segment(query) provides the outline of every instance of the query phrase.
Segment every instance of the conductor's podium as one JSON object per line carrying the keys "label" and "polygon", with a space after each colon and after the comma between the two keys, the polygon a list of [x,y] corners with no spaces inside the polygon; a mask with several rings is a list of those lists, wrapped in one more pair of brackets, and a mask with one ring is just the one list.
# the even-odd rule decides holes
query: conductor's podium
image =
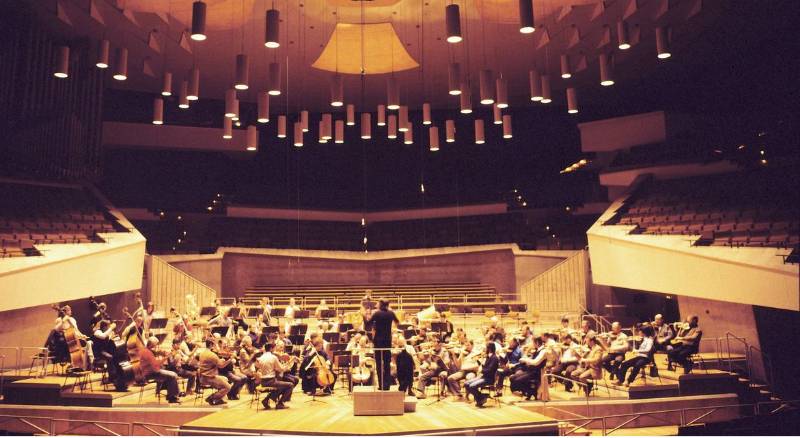
{"label": "conductor's podium", "polygon": [[404,401],[405,397],[405,393],[400,391],[377,391],[373,386],[355,386],[353,389],[353,398],[354,402],[353,407],[355,416],[400,415],[404,414],[405,405]]}

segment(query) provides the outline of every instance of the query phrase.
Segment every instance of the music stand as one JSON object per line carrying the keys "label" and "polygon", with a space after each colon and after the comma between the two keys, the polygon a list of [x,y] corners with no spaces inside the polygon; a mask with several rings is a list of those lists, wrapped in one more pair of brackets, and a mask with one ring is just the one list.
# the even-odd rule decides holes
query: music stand
{"label": "music stand", "polygon": [[252,307],[247,309],[247,317],[250,318],[257,318],[261,317],[263,313],[263,309],[259,307]]}
{"label": "music stand", "polygon": [[158,339],[158,345],[160,345],[165,341],[163,340],[167,337],[167,333],[161,333],[153,335]]}
{"label": "music stand", "polygon": [[285,315],[285,309],[281,308],[272,308],[270,314],[271,317],[274,317],[279,318]]}
{"label": "music stand", "polygon": [[217,308],[214,306],[205,306],[201,308],[200,312],[200,316],[207,316],[209,317],[215,315],[217,312]]}
{"label": "music stand", "polygon": [[300,311],[295,311],[295,319],[308,319],[310,315],[310,311],[308,310],[298,310]]}
{"label": "music stand", "polygon": [[297,325],[290,326],[290,336],[293,335],[305,335],[309,326],[306,324],[295,324]]}
{"label": "music stand", "polygon": [[225,326],[217,326],[219,327],[214,327],[210,329],[210,330],[212,334],[219,334],[221,338],[222,337],[226,337],[229,327]]}
{"label": "music stand", "polygon": [[353,324],[349,323],[341,323],[343,324],[339,324],[338,329],[339,332],[342,333],[347,332],[353,329]]}
{"label": "music stand", "polygon": [[445,322],[432,322],[431,325],[431,330],[435,332],[442,333],[446,333],[447,329],[447,323]]}
{"label": "music stand", "polygon": [[228,316],[233,319],[235,319],[239,317],[241,313],[241,309],[237,307],[231,307],[228,312],[229,312],[229,315]]}
{"label": "music stand", "polygon": [[322,334],[323,340],[324,340],[332,344],[334,343],[338,343],[339,339],[340,333],[336,332],[326,332]]}
{"label": "music stand", "polygon": [[328,309],[326,310],[321,310],[320,313],[320,318],[323,319],[331,319],[336,317],[336,311],[332,309]]}
{"label": "music stand", "polygon": [[434,305],[435,309],[435,311],[440,313],[451,310],[450,309],[450,304],[444,303],[440,303],[442,304],[436,304]]}
{"label": "music stand", "polygon": [[297,334],[293,335],[289,335],[288,337],[290,341],[293,345],[297,345],[301,346],[304,344],[305,336],[304,334]]}
{"label": "music stand", "polygon": [[463,320],[464,330],[466,330],[466,325],[467,315],[473,313],[473,310],[471,306],[467,305],[460,305],[462,306],[458,306],[458,312],[462,313],[463,317]]}
{"label": "music stand", "polygon": [[279,331],[279,327],[277,326],[264,326],[262,329],[262,333],[269,334],[277,333]]}
{"label": "music stand", "polygon": [[410,324],[398,324],[397,326],[398,330],[403,331],[410,329],[413,326]]}
{"label": "music stand", "polygon": [[412,338],[416,333],[416,331],[413,328],[409,329],[403,330],[403,335],[406,340],[408,340]]}
{"label": "music stand", "polygon": [[497,304],[499,305],[495,305],[495,313],[499,315],[508,314],[510,310],[510,306],[507,304]]}
{"label": "music stand", "polygon": [[517,325],[519,325],[519,323],[523,318],[522,319],[522,314],[527,312],[527,304],[523,303],[524,304],[514,304],[510,305],[510,311],[518,313],[517,314]]}
{"label": "music stand", "polygon": [[152,330],[157,329],[155,330],[165,329],[167,325],[168,319],[166,318],[152,318],[148,329]]}

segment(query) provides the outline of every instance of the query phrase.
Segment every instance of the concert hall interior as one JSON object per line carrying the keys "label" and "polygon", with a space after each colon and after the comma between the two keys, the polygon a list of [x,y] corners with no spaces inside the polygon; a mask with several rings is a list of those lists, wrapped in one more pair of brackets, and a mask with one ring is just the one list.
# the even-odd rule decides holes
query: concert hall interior
{"label": "concert hall interior", "polygon": [[794,435],[800,428],[800,180],[800,48],[797,30],[800,2],[791,0],[14,0],[0,3],[0,435]]}

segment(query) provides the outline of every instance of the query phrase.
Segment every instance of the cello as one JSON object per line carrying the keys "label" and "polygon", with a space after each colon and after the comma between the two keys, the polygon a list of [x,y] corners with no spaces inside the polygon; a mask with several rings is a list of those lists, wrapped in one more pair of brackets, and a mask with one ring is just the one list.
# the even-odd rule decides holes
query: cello
{"label": "cello", "polygon": [[136,333],[129,333],[126,342],[126,346],[134,379],[137,384],[142,385],[146,383],[147,376],[160,370],[159,362],[156,360],[155,356],[144,344],[142,338],[143,335],[141,330],[136,324],[135,318],[128,312],[126,307],[122,312],[133,321],[133,328]]}
{"label": "cello", "polygon": [[335,383],[335,377],[328,367],[324,358],[315,349],[314,357],[309,364],[306,369],[313,367],[317,369],[316,379],[317,385],[323,388],[327,388]]}

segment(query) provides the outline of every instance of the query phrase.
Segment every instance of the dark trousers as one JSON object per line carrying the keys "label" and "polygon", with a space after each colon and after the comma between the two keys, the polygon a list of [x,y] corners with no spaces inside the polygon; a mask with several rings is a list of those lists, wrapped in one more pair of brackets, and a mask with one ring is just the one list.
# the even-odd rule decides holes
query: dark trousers
{"label": "dark trousers", "polygon": [[[571,375],[573,371],[577,368],[578,362],[571,362],[569,363],[560,363],[554,367],[551,371],[552,374],[563,377],[567,379],[571,379]],[[571,391],[573,387],[573,382],[569,380],[563,380],[564,385],[566,391]]]}
{"label": "dark trousers", "polygon": [[379,387],[380,390],[389,390],[392,378],[391,373],[391,351],[387,350],[380,350],[375,352],[376,370],[378,375]]}
{"label": "dark trousers", "polygon": [[668,352],[669,361],[678,363],[684,366],[688,371],[691,367],[692,364],[689,362],[688,358],[696,351],[694,346],[688,345],[678,345]]}
{"label": "dark trousers", "polygon": [[177,374],[171,371],[164,369],[162,369],[150,375],[157,383],[158,389],[166,387],[167,391],[167,399],[175,399],[178,397],[179,391],[177,380]]}
{"label": "dark trousers", "polygon": [[265,399],[269,399],[281,403],[290,401],[292,392],[294,387],[291,383],[274,378],[270,378],[266,379],[262,379],[262,386],[274,387],[275,389],[269,393]]}
{"label": "dark trousers", "polygon": [[399,391],[403,392],[407,392],[408,395],[412,395],[413,378],[413,374],[403,375],[398,374]]}
{"label": "dark trousers", "polygon": [[225,375],[231,383],[231,388],[228,394],[228,398],[233,398],[237,397],[239,392],[243,386],[247,383],[247,376],[239,375],[233,372],[230,372]]}
{"label": "dark trousers", "polygon": [[620,364],[624,361],[625,353],[621,352],[622,353],[609,353],[603,360],[602,365],[605,370],[612,375],[612,376],[616,374]]}
{"label": "dark trousers", "polygon": [[646,357],[641,357],[637,356],[637,357],[632,358],[625,361],[621,364],[617,373],[617,378],[619,382],[623,382],[625,380],[625,376],[628,370],[631,368],[633,369],[628,379],[628,383],[632,383],[636,378],[641,370],[643,368],[651,361]]}

